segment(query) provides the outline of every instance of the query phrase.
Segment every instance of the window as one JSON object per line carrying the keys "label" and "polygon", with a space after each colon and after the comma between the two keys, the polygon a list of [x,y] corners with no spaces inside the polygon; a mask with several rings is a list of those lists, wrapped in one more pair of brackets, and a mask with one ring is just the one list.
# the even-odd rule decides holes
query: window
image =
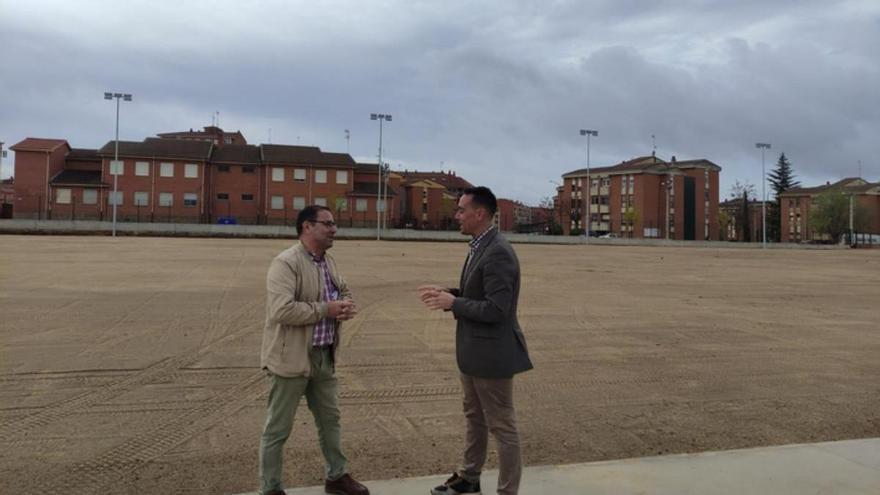
{"label": "window", "polygon": [[217,193],[216,198],[218,200],[226,201],[229,200],[229,194],[227,193]]}
{"label": "window", "polygon": [[185,164],[185,171],[184,178],[198,178],[198,164]]}
{"label": "window", "polygon": [[134,193],[134,206],[148,206],[149,202],[149,193],[140,191]]}
{"label": "window", "polygon": [[348,202],[346,198],[336,198],[335,202],[335,206],[336,210],[340,212],[347,211],[348,207]]}
{"label": "window", "polygon": [[314,204],[317,205],[326,207],[327,205],[327,199],[324,197],[315,197],[314,200]]}
{"label": "window", "polygon": [[385,210],[385,200],[377,200],[377,211],[382,212],[386,211]]}
{"label": "window", "polygon": [[301,210],[305,208],[305,197],[299,196],[295,196],[293,199],[293,209],[297,210]]}
{"label": "window", "polygon": [[224,144],[232,144],[232,137],[226,136],[224,138]]}
{"label": "window", "polygon": [[184,193],[183,198],[183,205],[186,207],[193,207],[197,206],[197,195],[194,193]]}
{"label": "window", "polygon": [[67,188],[60,188],[56,190],[56,204],[71,204],[71,189]]}
{"label": "window", "polygon": [[108,205],[123,205],[123,191],[119,191],[115,192],[111,191],[108,194]]}
{"label": "window", "polygon": [[254,195],[250,193],[242,193],[241,196],[241,200],[250,202],[254,200]]}
{"label": "window", "polygon": [[316,170],[315,173],[315,183],[326,183],[327,181],[327,171],[325,170]]}
{"label": "window", "polygon": [[158,205],[161,207],[171,207],[173,203],[173,193],[165,192],[159,192]]}
{"label": "window", "polygon": [[341,170],[336,172],[336,183],[339,184],[347,184],[348,182],[348,172],[344,170]]}
{"label": "window", "polygon": [[142,162],[140,161],[135,163],[135,176],[149,176],[149,162]]}
{"label": "window", "polygon": [[160,163],[160,177],[174,177],[174,163]]}
{"label": "window", "polygon": [[284,178],[284,169],[282,168],[273,167],[272,170],[272,181],[277,182],[283,182]]}
{"label": "window", "polygon": [[357,198],[356,201],[355,206],[355,210],[358,212],[363,212],[367,211],[367,200],[362,198]]}
{"label": "window", "polygon": [[93,189],[84,189],[82,198],[83,204],[89,205],[93,205],[97,204],[97,190]]}
{"label": "window", "polygon": [[124,175],[124,162],[122,161],[111,160],[110,162],[109,171],[110,175]]}
{"label": "window", "polygon": [[230,172],[230,166],[228,165],[218,165],[217,167],[217,171],[220,172]]}
{"label": "window", "polygon": [[242,166],[242,173],[255,173],[255,166],[251,165],[244,165],[246,166]]}
{"label": "window", "polygon": [[278,210],[282,209],[284,208],[283,203],[283,196],[272,196],[271,199],[271,209]]}
{"label": "window", "polygon": [[295,181],[302,182],[306,180],[306,171],[305,169],[297,168],[298,169],[294,169],[294,175],[293,180]]}

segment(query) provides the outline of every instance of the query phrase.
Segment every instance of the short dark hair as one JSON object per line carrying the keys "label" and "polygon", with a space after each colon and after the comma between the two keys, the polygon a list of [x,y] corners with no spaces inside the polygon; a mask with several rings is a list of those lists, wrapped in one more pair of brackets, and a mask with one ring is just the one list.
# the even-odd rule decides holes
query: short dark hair
{"label": "short dark hair", "polygon": [[481,207],[487,210],[490,216],[494,216],[497,210],[497,201],[495,196],[489,188],[484,186],[465,188],[461,195],[468,195],[472,196],[472,204],[476,207]]}
{"label": "short dark hair", "polygon": [[325,206],[317,205],[310,205],[301,210],[297,217],[296,226],[297,234],[301,236],[303,224],[307,221],[310,222],[316,222],[318,214],[321,210],[330,212],[331,210]]}

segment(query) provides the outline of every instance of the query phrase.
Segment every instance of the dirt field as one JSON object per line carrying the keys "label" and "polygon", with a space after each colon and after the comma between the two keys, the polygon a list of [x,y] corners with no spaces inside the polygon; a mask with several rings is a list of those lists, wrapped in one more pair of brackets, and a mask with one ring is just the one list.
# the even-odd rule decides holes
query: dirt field
{"label": "dirt field", "polygon": [[[516,378],[517,407],[527,466],[792,443],[880,436],[880,250],[818,251],[516,245],[523,269],[520,316],[536,369]],[[239,493],[257,489],[257,448],[266,400],[266,383],[258,368],[264,309],[264,283],[267,264],[290,241],[0,236],[0,493]],[[344,328],[340,374],[345,447],[357,478],[370,479],[448,473],[458,463],[463,431],[450,315],[423,310],[413,290],[421,283],[455,284],[465,253],[465,244],[344,241],[333,250],[358,299],[362,314]],[[303,403],[286,450],[285,476],[289,486],[317,484],[322,481],[322,462],[310,415]]]}

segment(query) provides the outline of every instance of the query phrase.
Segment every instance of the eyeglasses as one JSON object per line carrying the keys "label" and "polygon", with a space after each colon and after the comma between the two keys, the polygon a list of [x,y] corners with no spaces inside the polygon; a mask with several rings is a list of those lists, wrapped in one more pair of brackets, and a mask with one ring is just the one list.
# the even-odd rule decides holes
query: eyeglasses
{"label": "eyeglasses", "polygon": [[336,226],[336,224],[334,221],[324,220],[315,220],[309,222],[314,223],[319,223],[329,228],[332,228]]}

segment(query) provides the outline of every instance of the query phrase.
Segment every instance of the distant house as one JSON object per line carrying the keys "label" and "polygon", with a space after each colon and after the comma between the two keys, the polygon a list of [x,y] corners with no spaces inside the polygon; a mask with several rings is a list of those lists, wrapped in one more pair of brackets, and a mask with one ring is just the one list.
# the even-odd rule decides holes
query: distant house
{"label": "distant house", "polygon": [[842,179],[834,183],[829,182],[822,186],[794,188],[779,195],[781,222],[781,242],[794,242],[818,240],[822,239],[821,235],[814,232],[810,225],[809,218],[816,196],[826,192],[838,192],[852,196],[854,201],[868,212],[868,220],[867,230],[861,233],[874,234],[880,234],[880,182],[871,183],[861,178],[852,178]]}

